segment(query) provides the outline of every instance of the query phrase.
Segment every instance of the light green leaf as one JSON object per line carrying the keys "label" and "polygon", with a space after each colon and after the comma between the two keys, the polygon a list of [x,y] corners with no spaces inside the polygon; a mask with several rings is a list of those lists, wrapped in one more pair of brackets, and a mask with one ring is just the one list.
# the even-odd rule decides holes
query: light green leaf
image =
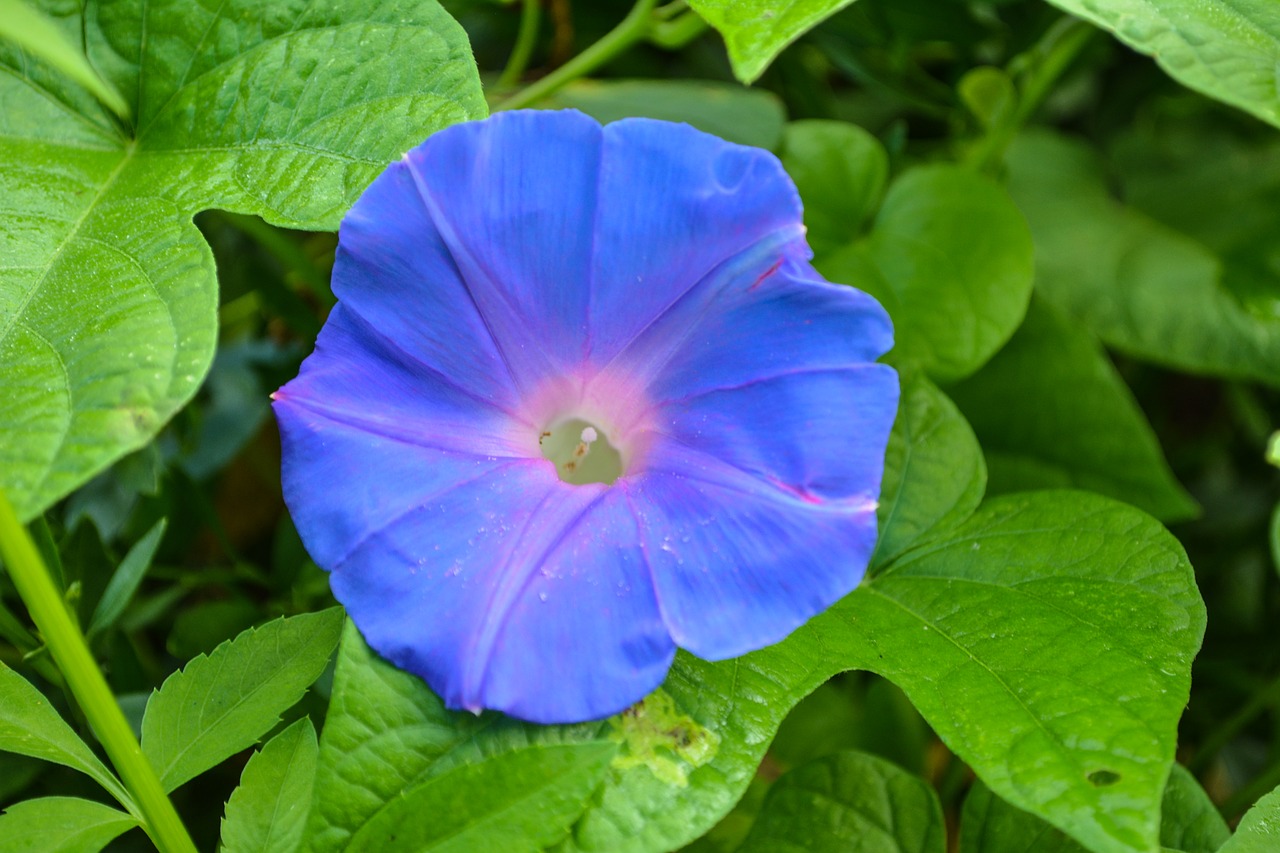
{"label": "light green leaf", "polygon": [[141,538],[129,549],[109,581],[93,613],[87,633],[90,638],[114,625],[135,593],[149,567],[166,529],[167,520],[162,518]]}
{"label": "light green leaf", "polygon": [[117,115],[126,120],[130,114],[128,105],[118,91],[102,78],[51,20],[24,0],[0,0],[0,42],[7,40],[47,63],[59,72],[89,91]]}
{"label": "light green leaf", "polygon": [[1280,787],[1260,799],[1242,818],[1234,834],[1220,849],[1219,853],[1273,853],[1280,845]]}
{"label": "light green leaf", "polygon": [[1276,67],[1278,46],[1280,42],[1280,5],[1271,0],[1050,0],[1054,5],[1107,30],[1135,50],[1153,56],[1165,71],[1184,85],[1249,112],[1280,127],[1280,103]]}
{"label": "light green leaf", "polygon": [[1164,520],[1183,520],[1195,514],[1197,506],[1172,475],[1155,435],[1128,388],[1088,332],[1068,323],[1053,307],[1036,298],[1032,302],[1023,325],[1004,348],[975,375],[947,389],[978,435],[990,472],[990,492],[999,493],[1041,488],[1074,487],[1092,490],[1126,501]]}
{"label": "light green leaf", "polygon": [[828,279],[855,286],[880,299],[895,323],[895,346],[888,359],[895,364],[919,366],[938,382],[955,381],[974,372],[1008,340],[1023,319],[1032,286],[1033,246],[1025,221],[1003,188],[981,176],[957,167],[941,165],[913,169],[893,183],[867,238],[819,259],[818,267]]}
{"label": "light green leaf", "polygon": [[912,545],[923,534],[935,528],[943,529],[954,526],[969,516],[980,503],[988,477],[982,450],[970,427],[951,400],[922,375],[904,375],[897,418],[889,438],[879,507],[880,535],[870,562],[873,572]]}
{"label": "light green leaf", "polygon": [[249,747],[278,722],[280,713],[295,704],[325,669],[339,639],[343,622],[341,609],[334,609],[275,620],[220,644],[209,656],[200,655],[167,679],[148,701],[142,724],[142,749],[155,767],[166,792],[172,790],[230,756]]}
{"label": "light green leaf", "polygon": [[1230,830],[1215,805],[1193,775],[1180,764],[1174,764],[1163,797],[1160,841],[1164,847],[1188,853],[1216,853],[1231,835]]}
{"label": "light green leaf", "polygon": [[786,126],[780,156],[784,166],[796,184],[804,204],[804,217],[809,243],[818,255],[844,245],[858,237],[864,224],[880,206],[888,174],[888,157],[881,143],[868,132],[853,124],[821,120],[791,122]]}
{"label": "light green leaf", "polygon": [[689,5],[724,37],[735,76],[744,83],[754,82],[781,52],[801,35],[840,9],[851,4],[855,0],[689,0]]}
{"label": "light green leaf", "polygon": [[1103,171],[1092,151],[1084,144],[1045,132],[1025,133],[1008,151],[1009,189],[1028,219],[1035,238],[1037,291],[1073,320],[1087,326],[1108,345],[1132,355],[1191,372],[1257,380],[1280,386],[1280,317],[1267,318],[1245,308],[1224,277],[1220,260],[1200,243],[1118,203],[1109,193]]}
{"label": "light green leaf", "polygon": [[683,80],[579,80],[566,86],[545,102],[541,106],[576,108],[604,123],[632,116],[640,116],[668,121],[682,122],[730,141],[770,149],[776,148],[781,138],[786,115],[782,101],[773,93],[718,82]]}
{"label": "light green leaf", "polygon": [[78,770],[91,777],[120,802],[127,804],[132,801],[120,783],[67,724],[38,690],[10,668],[0,662],[0,750],[45,760]]}
{"label": "light green leaf", "polygon": [[565,839],[606,773],[617,748],[606,744],[535,745],[509,752],[482,763],[461,765],[406,791],[390,803],[357,832],[346,849],[354,851],[421,853],[466,853],[482,850],[497,853],[537,853]]}
{"label": "light green leaf", "polygon": [[303,717],[275,736],[250,758],[241,775],[240,783],[228,801],[221,827],[221,842],[224,853],[293,853],[300,845],[314,786],[318,747],[315,730],[309,718]]}
{"label": "light green leaf", "polygon": [[29,519],[131,450],[144,446],[197,389],[210,365],[216,338],[217,285],[212,255],[191,220],[194,213],[210,207],[260,215],[277,225],[328,230],[387,163],[440,127],[486,113],[466,34],[433,0],[364,0],[268,3],[234,0],[209,6],[124,0],[80,14],[80,4],[59,4],[61,29],[83,34],[89,61],[127,97],[137,120],[127,132],[88,94],[40,64],[27,63],[19,48],[0,44],[0,161],[0,194],[7,208],[0,222],[0,366],[0,481],[22,519]]}
{"label": "light green leaf", "polygon": [[771,787],[760,813],[739,853],[847,853],[851,851],[885,851],[889,853],[945,853],[946,832],[940,803],[929,784],[880,758],[857,752],[841,752],[815,760],[785,774]]}
{"label": "light green leaf", "polygon": [[138,825],[137,820],[124,812],[93,801],[71,797],[47,797],[20,802],[10,806],[0,817],[0,838],[5,853],[96,853],[121,834]]}
{"label": "light green leaf", "polygon": [[676,848],[702,834],[732,807],[754,775],[770,739],[790,707],[839,670],[874,670],[899,684],[936,732],[999,794],[1049,820],[1102,853],[1156,845],[1160,797],[1176,745],[1176,725],[1189,693],[1190,664],[1204,631],[1204,611],[1182,548],[1160,525],[1134,508],[1095,495],[1063,492],[1011,496],[991,502],[958,528],[935,530],[840,603],[776,645],[732,661],[709,663],[680,652],[664,686],[623,716],[572,726],[534,726],[500,716],[449,713],[419,679],[382,662],[351,629],[344,638],[322,741],[314,807],[307,834],[313,851],[337,850],[400,793],[461,764],[478,763],[533,744],[600,743],[620,746],[605,783],[577,819],[561,851],[645,851]]}

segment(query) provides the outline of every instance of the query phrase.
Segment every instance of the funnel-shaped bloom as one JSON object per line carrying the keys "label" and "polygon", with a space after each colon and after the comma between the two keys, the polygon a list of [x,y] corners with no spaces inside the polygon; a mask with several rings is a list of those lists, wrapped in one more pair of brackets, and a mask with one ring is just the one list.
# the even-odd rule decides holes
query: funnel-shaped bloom
{"label": "funnel-shaped bloom", "polygon": [[371,647],[399,666],[423,676],[451,708],[494,708],[538,723],[580,721],[619,712],[662,682],[678,645],[706,659],[724,659],[774,643],[857,586],[872,550],[884,452],[898,397],[896,374],[873,361],[891,346],[892,328],[881,306],[857,290],[824,282],[809,265],[798,195],[774,156],[673,124],[635,118],[603,127],[577,112],[512,112],[442,130],[395,163],[369,187],[342,223],[332,286],[339,300],[299,376],[274,395],[284,441],[284,492],[303,540]]}

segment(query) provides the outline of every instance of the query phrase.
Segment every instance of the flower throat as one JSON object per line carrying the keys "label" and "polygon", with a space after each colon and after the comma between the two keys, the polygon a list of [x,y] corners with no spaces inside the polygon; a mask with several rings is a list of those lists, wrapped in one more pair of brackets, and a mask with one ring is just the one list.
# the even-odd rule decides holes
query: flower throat
{"label": "flower throat", "polygon": [[542,456],[555,465],[557,474],[562,481],[574,485],[596,483],[613,484],[622,473],[622,460],[619,452],[598,428],[586,421],[578,418],[571,418],[547,428],[540,434],[539,443]]}

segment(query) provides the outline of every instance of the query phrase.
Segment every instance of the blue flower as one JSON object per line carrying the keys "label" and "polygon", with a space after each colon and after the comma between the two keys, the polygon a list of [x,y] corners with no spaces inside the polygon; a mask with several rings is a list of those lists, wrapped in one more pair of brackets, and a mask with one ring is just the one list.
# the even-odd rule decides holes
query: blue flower
{"label": "blue flower", "polygon": [[332,286],[339,300],[299,375],[273,396],[283,438],[285,496],[304,542],[369,644],[391,662],[424,678],[452,709],[495,709],[539,723],[582,721],[619,712],[661,683],[679,646],[705,659],[726,659],[774,643],[857,586],[873,546],[884,451],[899,397],[895,371],[873,362],[892,345],[891,322],[872,297],[825,281],[809,265],[798,194],[774,156],[675,124],[632,118],[603,127],[578,112],[509,112],[438,132],[376,179],[343,221]]}

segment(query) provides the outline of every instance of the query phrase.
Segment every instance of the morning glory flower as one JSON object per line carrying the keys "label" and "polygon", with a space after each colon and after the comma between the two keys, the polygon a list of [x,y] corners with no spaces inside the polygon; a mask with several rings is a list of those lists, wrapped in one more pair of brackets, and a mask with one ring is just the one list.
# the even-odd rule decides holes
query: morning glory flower
{"label": "morning glory flower", "polygon": [[509,112],[439,131],[376,179],[342,222],[332,284],[338,301],[299,375],[273,396],[283,439],[285,497],[304,542],[370,646],[399,667],[421,675],[451,709],[494,709],[542,723],[593,720],[622,710],[662,683],[678,646],[708,660],[727,659],[774,643],[857,586],[873,547],[884,452],[899,397],[896,373],[874,361],[892,345],[892,326],[878,302],[855,289],[826,282],[810,266],[797,192],[774,156],[675,124],[635,118],[602,126],[578,112]]}

